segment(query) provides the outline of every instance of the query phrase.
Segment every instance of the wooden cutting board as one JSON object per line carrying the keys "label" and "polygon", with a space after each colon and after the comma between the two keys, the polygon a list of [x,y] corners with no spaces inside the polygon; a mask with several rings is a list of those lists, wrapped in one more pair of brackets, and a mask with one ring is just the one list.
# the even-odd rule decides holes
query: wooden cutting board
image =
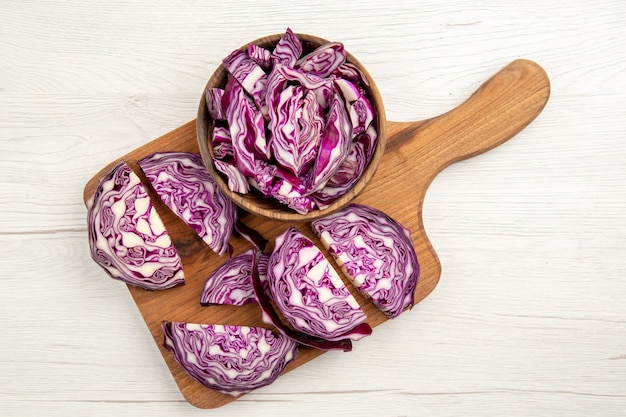
{"label": "wooden cutting board", "polygon": [[[388,140],[385,154],[375,176],[355,202],[375,207],[390,215],[410,230],[420,264],[420,277],[415,295],[416,302],[422,300],[435,288],[441,273],[441,266],[437,256],[427,237],[422,220],[422,206],[427,188],[436,175],[452,163],[481,153],[493,148],[514,136],[532,121],[543,109],[550,95],[550,82],[544,70],[534,62],[526,60],[515,60],[488,80],[463,104],[447,113],[425,121],[400,123],[386,121]],[[236,399],[207,388],[193,379],[175,362],[172,354],[162,346],[163,336],[160,323],[165,320],[212,324],[255,325],[263,326],[260,310],[257,305],[201,307],[199,301],[203,285],[209,274],[228,258],[214,253],[153,195],[155,206],[162,218],[182,259],[186,280],[185,286],[159,291],[147,291],[128,285],[130,292],[184,397],[193,405],[202,408],[216,408]],[[88,182],[84,190],[84,201],[89,199],[103,174],[122,158],[144,179],[136,165],[137,161],[151,153],[159,151],[187,151],[199,153],[194,120],[127,154],[105,167]],[[245,214],[240,217],[245,224],[259,231],[270,243],[290,225],[296,226],[321,248],[321,243],[311,231],[308,223],[289,224]],[[374,328],[388,319],[362,297],[347,283],[369,318],[369,322]],[[290,371],[324,353],[304,346],[285,372]],[[241,237],[233,237],[232,242],[236,255],[252,247]],[[350,353],[345,353],[339,366],[350,366]],[[419,317],[416,309],[404,313]],[[354,349],[359,349],[359,342],[354,342]],[[375,330],[370,337],[377,337]]]}

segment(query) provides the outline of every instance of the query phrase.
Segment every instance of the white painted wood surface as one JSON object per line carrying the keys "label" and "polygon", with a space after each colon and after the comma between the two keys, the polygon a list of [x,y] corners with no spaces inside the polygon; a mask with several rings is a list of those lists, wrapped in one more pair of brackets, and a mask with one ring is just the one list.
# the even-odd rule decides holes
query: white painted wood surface
{"label": "white painted wood surface", "polygon": [[[626,404],[626,4],[622,1],[387,1],[166,1],[105,2],[0,0],[0,262],[3,271],[0,295],[0,416],[431,416],[625,416]],[[107,277],[89,258],[82,190],[87,180],[109,161],[193,119],[202,87],[223,56],[245,42],[287,28],[342,42],[369,69],[383,95],[389,121],[425,119],[455,107],[491,75],[514,58],[533,59],[544,67],[552,80],[552,97],[541,116],[513,140],[485,154],[451,166],[434,181],[427,195],[423,220],[444,267],[441,282],[432,294],[409,313],[379,327],[350,354],[329,353],[261,389],[217,410],[199,410],[189,405],[180,394],[125,287]]]}

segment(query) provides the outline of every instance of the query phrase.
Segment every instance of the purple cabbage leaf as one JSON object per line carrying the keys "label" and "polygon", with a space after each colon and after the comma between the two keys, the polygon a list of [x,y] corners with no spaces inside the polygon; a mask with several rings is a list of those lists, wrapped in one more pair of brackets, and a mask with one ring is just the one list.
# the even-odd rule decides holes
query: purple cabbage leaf
{"label": "purple cabbage leaf", "polygon": [[257,62],[250,57],[247,52],[240,50],[235,50],[228,56],[224,58],[223,63],[225,68],[243,88],[248,95],[251,96],[258,110],[263,114],[267,114],[267,107],[265,106],[264,95],[265,88],[267,81],[267,75],[262,67],[257,64]]}
{"label": "purple cabbage leaf", "polygon": [[322,135],[319,151],[314,166],[314,174],[311,187],[312,191],[316,191],[322,188],[339,167],[343,161],[347,156],[352,137],[352,126],[348,115],[343,109],[344,105],[343,100],[339,94],[335,94],[331,103],[325,128]]}
{"label": "purple cabbage leaf", "polygon": [[313,74],[323,78],[325,78],[332,74],[336,69],[346,61],[346,53],[343,44],[338,42],[330,42],[320,46],[316,49],[298,60],[295,64],[295,68],[307,73]]}
{"label": "purple cabbage leaf", "polygon": [[229,76],[225,89],[223,101],[232,140],[236,165],[243,174],[247,176],[255,176],[256,168],[255,160],[261,158],[266,158],[268,152],[263,119],[261,112],[257,109],[252,100],[245,92],[243,88],[235,81],[233,77]]}
{"label": "purple cabbage leaf", "polygon": [[216,169],[227,177],[227,184],[230,190],[234,191],[241,194],[247,194],[250,189],[250,185],[247,179],[236,166],[223,161],[218,160],[214,160],[214,164]]}
{"label": "purple cabbage leaf", "polygon": [[230,131],[226,125],[215,124],[212,132],[211,143],[213,147],[213,154],[215,159],[221,161],[228,160],[232,160],[234,157],[234,151]]}
{"label": "purple cabbage leaf", "polygon": [[225,114],[223,109],[222,102],[224,91],[223,89],[215,87],[205,89],[205,94],[207,109],[210,116],[214,121],[225,120],[226,118]]}
{"label": "purple cabbage leaf", "polygon": [[302,43],[298,37],[293,32],[290,28],[288,28],[276,45],[271,53],[271,58],[275,64],[278,63],[292,67],[295,65],[302,52]]}
{"label": "purple cabbage leaf", "polygon": [[271,51],[267,49],[252,43],[248,44],[247,52],[251,59],[255,62],[262,68],[266,71],[270,71],[272,63],[271,55]]}

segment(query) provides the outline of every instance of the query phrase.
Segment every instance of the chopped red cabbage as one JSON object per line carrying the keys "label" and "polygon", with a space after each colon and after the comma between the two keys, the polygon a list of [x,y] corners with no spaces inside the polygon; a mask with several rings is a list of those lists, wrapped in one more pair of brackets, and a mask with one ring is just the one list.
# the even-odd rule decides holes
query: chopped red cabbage
{"label": "chopped red cabbage", "polygon": [[265,105],[264,94],[267,79],[267,75],[261,66],[260,66],[245,52],[241,50],[235,50],[223,60],[224,67],[237,81],[243,88],[248,95],[251,96],[258,109],[263,113],[267,113],[267,109]]}
{"label": "chopped red cabbage", "polygon": [[204,166],[202,159],[198,154],[187,152],[163,152],[150,155],[140,160],[138,164],[150,182],[157,194],[170,209],[196,232],[210,248],[220,255],[227,251],[233,228],[237,218],[237,207],[219,188]]}
{"label": "chopped red cabbage", "polygon": [[414,303],[414,294],[419,275],[419,265],[410,232],[399,223],[384,213],[374,208],[353,203],[334,213],[312,222],[311,226],[326,248],[359,291],[391,319],[402,313],[406,307],[412,307]]}
{"label": "chopped red cabbage", "polygon": [[255,44],[249,43],[247,52],[250,58],[254,60],[260,67],[267,71],[270,69],[272,64],[271,59],[271,51]]}
{"label": "chopped red cabbage", "polygon": [[348,115],[344,109],[344,104],[339,94],[335,94],[331,102],[324,131],[323,130],[320,146],[317,157],[315,161],[311,190],[316,191],[322,188],[339,167],[347,155],[352,137],[352,126]]}
{"label": "chopped red cabbage", "polygon": [[250,185],[246,178],[236,166],[227,163],[223,161],[218,160],[214,160],[215,168],[227,177],[227,183],[230,190],[243,194],[248,193],[250,189]]}
{"label": "chopped red cabbage", "polygon": [[268,260],[267,275],[268,284],[273,301],[286,319],[294,329],[319,338],[332,341],[346,339],[357,340],[371,333],[371,328],[364,334],[360,325],[365,324],[367,317],[332,266],[313,242],[294,227],[289,227],[285,232],[276,238],[274,248]]}
{"label": "chopped red cabbage", "polygon": [[302,44],[298,37],[293,32],[290,28],[288,28],[276,45],[274,49],[271,53],[271,59],[275,62],[273,64],[280,63],[291,67],[295,65],[302,52]]}
{"label": "chopped red cabbage", "polygon": [[213,120],[225,120],[226,118],[222,105],[222,101],[224,90],[220,88],[215,87],[213,88],[207,88],[205,92],[208,113]]}
{"label": "chopped red cabbage", "polygon": [[211,141],[213,148],[214,155],[215,159],[221,161],[230,159],[234,158],[234,151],[231,137],[229,128],[221,125],[215,125],[212,132],[212,136]]}
{"label": "chopped red cabbage", "polygon": [[251,98],[246,95],[244,90],[233,77],[229,76],[225,89],[223,101],[222,103],[225,109],[232,139],[236,165],[243,174],[247,176],[254,176],[256,169],[255,159],[264,157],[267,152],[267,144],[265,136],[265,129],[262,114],[254,104]]}
{"label": "chopped red cabbage", "polygon": [[347,156],[335,173],[321,190],[312,195],[317,206],[322,209],[326,208],[353,186],[358,179],[358,173],[363,171],[367,159],[365,154],[363,142],[358,141],[352,142]]}

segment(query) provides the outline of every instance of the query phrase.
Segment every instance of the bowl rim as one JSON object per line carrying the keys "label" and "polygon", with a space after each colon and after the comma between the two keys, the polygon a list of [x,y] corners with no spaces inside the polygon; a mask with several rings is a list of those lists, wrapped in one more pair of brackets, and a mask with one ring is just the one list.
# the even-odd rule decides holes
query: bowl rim
{"label": "bowl rim", "polygon": [[[247,212],[270,219],[282,221],[301,222],[311,221],[328,215],[340,209],[350,203],[356,196],[362,192],[373,177],[382,159],[384,153],[387,138],[386,133],[386,120],[384,106],[380,93],[373,79],[367,70],[350,52],[346,51],[346,61],[356,66],[363,74],[370,85],[364,86],[375,110],[375,118],[377,137],[376,148],[368,164],[355,184],[345,193],[326,208],[313,210],[305,214],[299,213],[281,203],[254,190],[247,194],[242,194],[231,191],[223,177],[214,167],[212,150],[209,138],[212,126],[206,105],[205,91],[211,87],[223,87],[226,76],[225,66],[221,62],[211,75],[202,92],[197,111],[196,126],[196,134],[201,156],[206,168],[221,190],[238,206]],[[244,50],[252,43],[266,48],[274,46],[284,34],[279,33],[262,37],[242,45],[239,49]],[[300,33],[294,33],[300,40],[319,46],[331,41],[312,35]]]}

